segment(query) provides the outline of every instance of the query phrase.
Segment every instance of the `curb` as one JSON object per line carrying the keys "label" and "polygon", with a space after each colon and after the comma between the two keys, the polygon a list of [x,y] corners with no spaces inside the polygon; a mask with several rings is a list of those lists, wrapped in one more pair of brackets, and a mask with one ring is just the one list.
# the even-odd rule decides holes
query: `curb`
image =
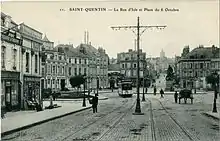
{"label": "curb", "polygon": [[[58,100],[55,100],[55,101],[84,101],[80,99],[60,99],[60,100],[58,99]],[[106,97],[97,100],[107,100],[108,98]],[[50,100],[44,100],[44,101],[50,101]],[[54,101],[53,101],[54,102]]]}
{"label": "curb", "polygon": [[219,118],[207,113],[202,113],[202,115],[204,115],[208,117],[210,117],[216,120],[220,120],[220,118]]}
{"label": "curb", "polygon": [[86,110],[92,108],[90,107],[92,106],[88,107],[75,111],[71,111],[73,112],[66,113],[62,115],[57,116],[50,118],[40,121],[27,125],[23,126],[24,127],[20,127],[7,131],[1,133],[2,138],[3,136],[11,134],[15,132],[29,128],[43,123],[53,120],[66,116],[76,113],[81,111]]}

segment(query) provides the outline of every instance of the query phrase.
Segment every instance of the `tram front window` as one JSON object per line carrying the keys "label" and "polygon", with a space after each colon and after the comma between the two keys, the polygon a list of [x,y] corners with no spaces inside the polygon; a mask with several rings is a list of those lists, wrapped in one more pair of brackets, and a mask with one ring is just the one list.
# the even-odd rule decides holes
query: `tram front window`
{"label": "tram front window", "polygon": [[123,84],[122,86],[122,90],[132,90],[132,88],[131,84]]}

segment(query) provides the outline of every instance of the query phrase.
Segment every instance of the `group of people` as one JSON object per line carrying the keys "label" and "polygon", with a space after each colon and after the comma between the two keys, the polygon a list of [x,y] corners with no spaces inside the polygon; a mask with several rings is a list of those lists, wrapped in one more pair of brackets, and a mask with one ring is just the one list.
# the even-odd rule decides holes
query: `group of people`
{"label": "group of people", "polygon": [[[164,98],[164,92],[162,88],[160,91],[161,98]],[[157,90],[155,85],[154,87],[154,95],[156,95]]]}

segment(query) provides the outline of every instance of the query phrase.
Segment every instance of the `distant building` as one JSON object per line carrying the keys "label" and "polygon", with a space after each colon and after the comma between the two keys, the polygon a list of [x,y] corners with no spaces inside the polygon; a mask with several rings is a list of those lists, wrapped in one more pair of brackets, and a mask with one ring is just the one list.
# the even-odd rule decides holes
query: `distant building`
{"label": "distant building", "polygon": [[214,46],[214,45],[210,47],[205,47],[200,45],[200,46],[194,49],[188,53],[187,54],[183,53],[181,57],[181,59],[178,59],[177,66],[177,74],[179,74],[181,87],[186,88],[192,88],[190,89],[197,88],[206,88],[207,86],[205,79],[205,77],[214,71],[219,71],[220,67],[220,64],[219,47]]}
{"label": "distant building", "polygon": [[[135,51],[131,49],[129,49],[128,52],[124,52],[120,53],[117,54],[117,61],[120,67],[120,73],[126,77],[126,78],[130,78],[132,80],[134,85],[136,85],[137,77],[137,51]],[[143,78],[146,74],[146,53],[144,52],[140,49],[140,66],[140,71],[139,71],[141,83],[143,80]]]}
{"label": "distant building", "polygon": [[43,89],[47,89],[49,88],[56,91],[61,89],[61,81],[67,82],[66,81],[66,73],[67,63],[65,53],[61,51],[57,51],[59,50],[55,48],[54,49],[53,42],[50,42],[46,37],[45,39],[46,35],[43,40],[44,48],[44,52],[43,50],[44,56],[44,57],[42,60],[42,78],[41,80]]}

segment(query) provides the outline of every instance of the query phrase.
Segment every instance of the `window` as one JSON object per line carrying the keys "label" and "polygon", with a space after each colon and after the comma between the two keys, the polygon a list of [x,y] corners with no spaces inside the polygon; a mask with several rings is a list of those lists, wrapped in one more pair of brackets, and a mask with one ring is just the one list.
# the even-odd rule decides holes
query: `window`
{"label": "window", "polygon": [[55,66],[53,66],[53,74],[55,74]]}
{"label": "window", "polygon": [[202,70],[203,66],[203,63],[200,63],[200,67]]}
{"label": "window", "polygon": [[81,59],[79,59],[79,64],[81,64]]}
{"label": "window", "polygon": [[45,71],[44,72],[44,68],[42,68],[42,75],[44,75]]}
{"label": "window", "polygon": [[62,60],[62,58],[63,57],[59,56],[59,60]]}
{"label": "window", "polygon": [[136,64],[134,64],[134,68],[136,68]]}
{"label": "window", "polygon": [[87,64],[87,60],[85,59],[84,58],[84,63]]}
{"label": "window", "polygon": [[38,71],[38,57],[35,53],[35,73],[39,72]]}
{"label": "window", "polygon": [[51,65],[48,65],[47,69],[47,73],[50,74],[51,72]]}
{"label": "window", "polygon": [[69,63],[71,63],[71,58],[69,58]]}
{"label": "window", "polygon": [[124,64],[122,64],[122,68],[124,68]]}
{"label": "window", "polygon": [[86,75],[86,73],[87,69],[85,67],[84,69],[84,75]]}
{"label": "window", "polygon": [[50,84],[50,80],[48,80],[48,84]]}
{"label": "window", "polygon": [[55,79],[53,79],[53,84],[55,84]]}
{"label": "window", "polygon": [[74,69],[75,73],[75,77],[77,74],[77,68]]}
{"label": "window", "polygon": [[26,72],[29,72],[29,66],[30,68],[29,63],[29,56],[30,56],[28,52],[26,54]]}
{"label": "window", "polygon": [[1,60],[2,68],[5,68],[5,56],[6,52],[4,51],[6,51],[6,47],[2,46],[1,51]]}
{"label": "window", "polygon": [[56,75],[58,71],[57,68],[57,64],[55,67],[56,71]]}
{"label": "window", "polygon": [[69,67],[69,75],[71,75],[71,67]]}
{"label": "window", "polygon": [[77,64],[77,58],[75,58],[75,64]]}
{"label": "window", "polygon": [[81,68],[79,68],[79,75],[81,75]]}
{"label": "window", "polygon": [[64,76],[64,65],[62,68],[62,73]]}
{"label": "window", "polygon": [[13,49],[13,70],[16,70],[16,63],[17,51],[16,49]]}
{"label": "window", "polygon": [[61,73],[59,64],[58,66],[58,74],[60,74]]}

